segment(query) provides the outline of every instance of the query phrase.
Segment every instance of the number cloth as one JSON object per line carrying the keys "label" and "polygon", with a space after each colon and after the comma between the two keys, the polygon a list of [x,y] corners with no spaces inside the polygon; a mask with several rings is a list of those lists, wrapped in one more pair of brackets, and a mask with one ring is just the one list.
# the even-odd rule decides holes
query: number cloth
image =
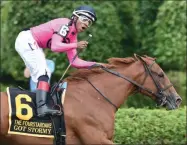
{"label": "number cloth", "polygon": [[[9,88],[8,86],[7,91],[8,96],[9,112],[9,125],[8,134],[16,134],[29,136],[33,136],[50,138],[54,138],[54,131],[57,132],[54,129],[53,123],[49,117],[38,117],[36,114],[36,107],[35,102],[36,98],[35,93],[30,92],[28,91],[24,91],[17,88]],[[54,122],[55,126],[56,129],[61,128],[62,128],[62,132],[66,128],[64,126],[63,128],[60,123],[64,121],[64,115],[62,120],[59,120],[59,118],[54,118]]]}

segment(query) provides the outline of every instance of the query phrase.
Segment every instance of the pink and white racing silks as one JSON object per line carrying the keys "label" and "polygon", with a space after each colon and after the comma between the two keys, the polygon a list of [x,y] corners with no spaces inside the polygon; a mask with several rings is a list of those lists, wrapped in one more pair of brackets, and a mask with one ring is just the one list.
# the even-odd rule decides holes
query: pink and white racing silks
{"label": "pink and white racing silks", "polygon": [[57,18],[59,19],[55,19],[43,24],[33,27],[30,29],[33,36],[33,37],[41,48],[51,48],[52,51],[57,52],[65,52],[67,55],[69,62],[69,63],[73,63],[71,65],[72,67],[79,68],[87,68],[95,64],[95,62],[89,61],[85,61],[77,57],[73,62],[72,61],[77,52],[76,47],[77,49],[77,32],[74,22],[71,27],[70,25],[69,28],[68,33],[66,37],[66,40],[70,41],[67,43],[61,42],[63,41],[63,37],[57,34],[54,33],[57,32],[58,32],[63,25],[67,25],[70,21],[70,19],[64,18]]}

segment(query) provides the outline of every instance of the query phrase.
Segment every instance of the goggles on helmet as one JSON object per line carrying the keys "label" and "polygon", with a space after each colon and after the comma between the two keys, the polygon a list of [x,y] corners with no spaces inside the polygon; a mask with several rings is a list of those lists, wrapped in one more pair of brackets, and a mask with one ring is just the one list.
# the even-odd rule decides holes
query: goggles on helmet
{"label": "goggles on helmet", "polygon": [[92,24],[92,20],[85,16],[83,15],[82,15],[78,16],[78,17],[81,22],[81,23],[85,23],[89,25],[88,26],[89,28]]}

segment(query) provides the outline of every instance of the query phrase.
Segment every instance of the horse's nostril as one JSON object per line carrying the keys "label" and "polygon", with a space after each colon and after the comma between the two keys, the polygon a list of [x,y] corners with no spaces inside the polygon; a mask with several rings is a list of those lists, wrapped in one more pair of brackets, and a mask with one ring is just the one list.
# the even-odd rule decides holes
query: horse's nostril
{"label": "horse's nostril", "polygon": [[179,108],[180,103],[181,105],[182,99],[178,98],[177,98],[176,103]]}

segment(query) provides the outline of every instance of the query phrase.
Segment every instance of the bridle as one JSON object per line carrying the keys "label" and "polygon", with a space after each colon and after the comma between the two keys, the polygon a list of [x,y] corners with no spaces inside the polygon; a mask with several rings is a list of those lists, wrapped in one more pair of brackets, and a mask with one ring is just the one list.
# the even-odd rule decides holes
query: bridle
{"label": "bridle", "polygon": [[[165,95],[164,92],[165,91],[174,85],[170,84],[165,87],[166,88],[161,88],[158,80],[156,79],[155,78],[152,73],[151,67],[152,69],[152,67],[155,63],[155,61],[151,62],[153,63],[148,66],[146,62],[139,56],[138,57],[141,61],[142,62],[145,69],[147,75],[146,76],[142,85],[143,85],[148,75],[150,75],[154,83],[157,88],[157,92],[155,93],[148,89],[148,91],[147,92],[152,94],[152,95],[156,97],[157,106],[163,106],[165,103],[166,105],[167,99]],[[138,88],[141,93],[141,90],[145,90],[145,92],[147,88],[142,87],[144,88],[143,89],[139,87],[140,88]]]}
{"label": "bridle", "polygon": [[[144,91],[156,97],[156,100],[157,106],[162,106],[166,104],[167,100],[165,93],[164,95],[164,91],[165,91],[174,85],[170,84],[165,87],[166,88],[161,88],[158,80],[156,80],[152,73],[151,69],[152,67],[155,63],[155,61],[153,61],[153,63],[148,66],[146,62],[141,58],[141,56],[136,55],[143,64],[143,65],[145,69],[145,71],[148,75],[146,75],[142,84],[140,84],[133,80],[113,70],[111,70],[103,66],[100,67],[105,71],[114,75],[128,81],[138,88],[139,92]],[[156,93],[149,89],[144,87],[143,85],[146,79],[149,74],[149,77],[150,75],[157,89],[157,91]],[[87,79],[86,79],[97,91],[100,94],[104,97],[106,101],[107,101],[116,108],[117,111],[118,107],[114,104],[99,90]]]}

